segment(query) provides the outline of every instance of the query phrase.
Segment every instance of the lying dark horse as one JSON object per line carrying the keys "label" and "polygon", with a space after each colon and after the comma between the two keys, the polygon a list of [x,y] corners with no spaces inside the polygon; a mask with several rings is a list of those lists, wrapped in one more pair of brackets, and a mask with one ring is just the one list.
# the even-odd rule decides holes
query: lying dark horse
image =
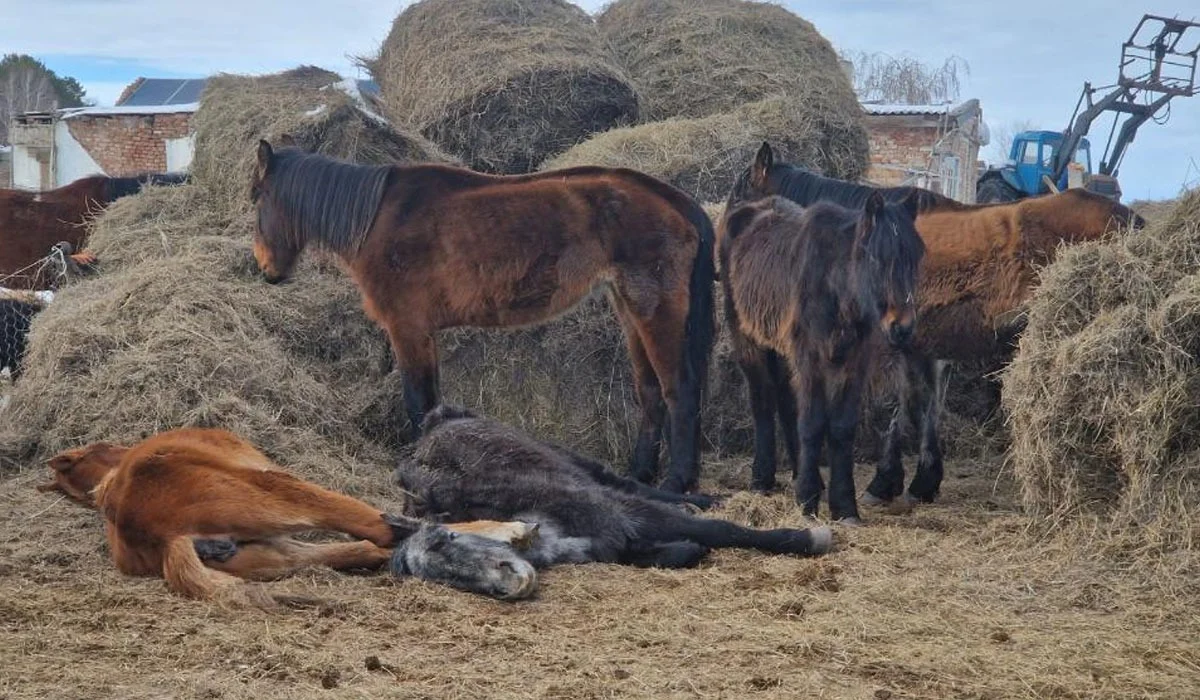
{"label": "lying dark horse", "polygon": [[440,406],[427,416],[422,437],[416,444],[412,456],[402,461],[395,472],[398,483],[411,494],[407,508],[411,516],[449,521],[502,518],[538,524],[537,535],[524,557],[539,568],[559,563],[603,562],[671,568],[695,566],[713,547],[754,548],[774,553],[812,555],[827,553],[833,540],[829,528],[753,530],[724,521],[699,517],[686,513],[682,504],[706,507],[712,502],[706,496],[670,494],[615,475],[600,465],[557,446],[540,441],[500,423],[457,408]]}
{"label": "lying dark horse", "polygon": [[643,413],[631,470],[641,482],[655,479],[665,411],[670,413],[669,441],[670,470],[662,488],[680,493],[695,487],[699,470],[700,405],[714,333],[712,225],[702,208],[680,190],[632,170],[586,167],[512,177],[486,175],[443,165],[360,166],[285,147],[276,151],[262,140],[252,194],[258,209],[254,254],[268,282],[287,278],[305,245],[321,246],[339,257],[361,293],[367,315],[386,330],[404,377],[404,402],[414,430],[438,400],[437,330],[459,326],[508,327],[540,323],[568,310],[599,284],[606,284],[627,340]]}
{"label": "lying dark horse", "polygon": [[[738,361],[747,378],[757,434],[752,488],[767,492],[774,487],[774,414],[780,405],[787,437],[799,431],[798,460],[795,475],[795,497],[807,515],[815,515],[824,486],[817,467],[823,444],[828,440],[830,469],[829,507],[833,518],[854,522],[859,520],[853,478],[853,447],[863,389],[883,335],[891,345],[906,345],[915,331],[917,274],[924,248],[913,224],[916,202],[910,198],[900,205],[886,205],[878,194],[868,198],[862,211],[852,211],[830,203],[819,203],[805,209],[779,196],[741,203],[735,193],[720,225],[721,279],[726,293],[726,317]],[[785,443],[794,455],[797,445],[793,437]]]}
{"label": "lying dark horse", "polygon": [[[764,143],[753,164],[740,174],[730,198],[751,199],[777,194],[806,207],[822,200],[860,209],[873,193],[893,203],[916,199],[917,209],[916,227],[927,249],[919,277],[920,329],[913,343],[901,352],[890,350],[886,359],[905,373],[904,390],[889,428],[878,470],[864,497],[865,502],[888,501],[903,494],[905,477],[900,455],[906,422],[914,421],[919,429],[920,449],[917,470],[907,492],[910,500],[931,502],[939,492],[944,467],[938,432],[941,361],[995,361],[1004,359],[1021,329],[1021,309],[1036,281],[1037,268],[1051,262],[1060,244],[1098,239],[1114,227],[1142,227],[1145,221],[1126,206],[1080,189],[1003,204],[967,205],[923,188],[905,187],[877,188],[819,176],[799,167],[775,162],[770,146]],[[756,422],[758,438],[755,465],[761,472],[774,471],[774,435],[768,407]],[[789,453],[794,457],[788,407],[785,400],[778,408]]]}
{"label": "lying dark horse", "polygon": [[119,198],[137,193],[146,185],[171,185],[186,182],[188,175],[152,173],[129,177],[88,176],[59,188],[40,193],[21,190],[0,189],[0,286],[22,289],[46,289],[51,287],[48,271],[36,268],[38,261],[46,257],[53,246],[61,241],[69,243],[73,250],[80,250],[88,233],[87,218]]}

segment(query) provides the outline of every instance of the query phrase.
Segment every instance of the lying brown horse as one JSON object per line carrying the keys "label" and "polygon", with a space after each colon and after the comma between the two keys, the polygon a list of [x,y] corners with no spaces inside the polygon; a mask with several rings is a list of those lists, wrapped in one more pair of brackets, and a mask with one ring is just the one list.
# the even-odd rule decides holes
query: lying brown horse
{"label": "lying brown horse", "polygon": [[[833,518],[849,522],[859,521],[853,477],[853,448],[862,392],[882,335],[888,343],[902,346],[910,340],[915,328],[917,306],[915,293],[924,247],[914,227],[916,199],[888,205],[878,193],[868,198],[863,209],[856,211],[823,201],[805,209],[778,195],[744,202],[733,197],[721,223],[719,248],[728,324],[738,361],[747,377],[756,426],[773,425],[775,404],[766,398],[794,391],[798,417],[787,415],[785,429],[799,432],[799,452],[795,478],[795,497],[807,515],[815,516],[824,486],[817,467],[823,445],[828,440],[830,471],[829,508]],[[774,464],[754,463],[753,488],[769,491],[775,483]]]}
{"label": "lying brown horse", "polygon": [[[1022,327],[1021,310],[1037,278],[1037,268],[1052,261],[1059,244],[1097,239],[1116,227],[1142,227],[1145,221],[1128,207],[1081,189],[1008,203],[967,205],[928,190],[911,187],[876,188],[819,176],[799,167],[775,162],[770,146],[764,142],[753,163],[737,178],[730,201],[778,194],[806,207],[822,200],[857,208],[876,192],[892,203],[914,199],[919,207],[915,225],[926,246],[919,287],[920,330],[911,349],[890,359],[899,361],[908,376],[909,395],[902,398],[889,430],[879,469],[864,498],[870,502],[888,501],[903,494],[904,478],[901,453],[904,423],[914,419],[920,431],[920,454],[916,473],[908,491],[910,500],[932,501],[939,491],[943,471],[941,451],[937,432],[940,361],[966,361],[1005,356]],[[756,419],[755,469],[774,472],[775,457],[773,416]],[[784,425],[785,446],[796,439],[789,435],[786,400],[778,406]]]}
{"label": "lying brown horse", "polygon": [[[0,286],[21,289],[46,289],[52,287],[52,275],[49,269],[38,265],[58,242],[66,241],[75,250],[80,250],[88,232],[86,223],[89,216],[121,197],[137,193],[147,184],[179,184],[187,180],[187,175],[155,173],[129,177],[88,176],[56,189],[38,193],[19,190],[0,189]],[[85,263],[88,254],[81,252],[75,256],[78,263]]]}
{"label": "lying brown horse", "polygon": [[457,326],[506,327],[539,323],[567,311],[599,284],[606,284],[627,340],[643,415],[631,462],[634,477],[645,482],[655,479],[665,408],[670,414],[669,442],[670,470],[661,488],[678,493],[693,488],[698,480],[700,405],[714,333],[712,224],[701,207],[682,191],[632,170],[583,167],[523,176],[492,176],[446,165],[360,166],[289,148],[274,149],[262,140],[251,194],[258,207],[254,254],[269,282],[287,278],[304,246],[314,243],[339,257],[361,293],[367,315],[386,330],[404,377],[404,402],[415,433],[425,413],[439,402],[436,331]]}
{"label": "lying brown horse", "polygon": [[[320,487],[287,474],[246,441],[227,431],[211,429],[181,429],[158,434],[134,446],[97,443],[61,453],[48,461],[54,480],[37,488],[43,491],[61,491],[74,500],[102,511],[111,556],[121,573],[135,576],[163,576],[171,590],[189,597],[272,607],[276,600],[246,585],[244,579],[259,580],[281,577],[307,565],[323,565],[338,569],[377,569],[390,560],[393,547],[413,536],[421,543],[439,539],[424,529],[451,530],[451,540],[426,559],[410,552],[414,561],[430,561],[428,570],[410,570],[414,576],[449,582],[503,598],[527,597],[536,587],[536,572],[517,555],[501,556],[506,551],[472,546],[475,539],[459,533],[509,541],[528,535],[522,523],[483,522],[438,526],[386,515],[362,501]],[[329,530],[350,534],[356,542],[306,543],[286,535],[309,530]]]}

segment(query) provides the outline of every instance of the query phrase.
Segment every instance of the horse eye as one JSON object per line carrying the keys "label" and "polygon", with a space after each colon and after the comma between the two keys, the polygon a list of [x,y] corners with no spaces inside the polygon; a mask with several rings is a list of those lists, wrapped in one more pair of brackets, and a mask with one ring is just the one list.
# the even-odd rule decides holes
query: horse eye
{"label": "horse eye", "polygon": [[451,542],[455,540],[459,537],[459,533],[451,530],[452,531],[448,531],[448,538]]}

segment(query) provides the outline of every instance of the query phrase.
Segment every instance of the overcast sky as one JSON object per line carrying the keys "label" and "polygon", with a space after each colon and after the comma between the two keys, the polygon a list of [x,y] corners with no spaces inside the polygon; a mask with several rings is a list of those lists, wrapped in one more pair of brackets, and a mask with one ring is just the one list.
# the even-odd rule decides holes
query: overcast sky
{"label": "overcast sky", "polygon": [[[286,3],[263,0],[212,0],[183,3],[157,0],[0,0],[0,51],[36,55],[61,74],[77,77],[100,104],[111,104],[126,84],[136,77],[201,77],[217,71],[252,73],[275,71],[307,62],[358,76],[350,56],[372,53],[387,34],[392,19],[406,3],[399,0],[290,0]],[[1142,8],[1126,0],[969,2],[958,0],[792,0],[782,3],[814,24],[839,49],[908,54],[938,65],[949,55],[960,55],[971,67],[961,97],[977,97],[993,130],[1023,119],[1043,128],[1064,128],[1086,79],[1103,86],[1116,81],[1120,46],[1144,12],[1200,19],[1200,5],[1194,0],[1155,0]],[[1185,185],[1200,186],[1200,95],[1172,100],[1172,116],[1165,126],[1149,123],[1141,128],[1119,174],[1126,199],[1172,197]],[[1105,121],[1092,126],[1094,157],[1097,161],[1110,124]],[[592,0],[579,3],[593,12],[604,3]]]}

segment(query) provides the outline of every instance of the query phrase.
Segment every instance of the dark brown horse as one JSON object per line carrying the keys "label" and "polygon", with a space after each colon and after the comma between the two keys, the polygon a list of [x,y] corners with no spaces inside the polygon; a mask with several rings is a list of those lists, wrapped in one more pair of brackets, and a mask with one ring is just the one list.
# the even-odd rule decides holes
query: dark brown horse
{"label": "dark brown horse", "polygon": [[[857,523],[858,513],[853,478],[853,448],[862,392],[883,336],[889,344],[904,346],[914,334],[917,306],[915,293],[924,247],[914,227],[917,201],[913,197],[900,204],[888,204],[876,193],[857,212],[828,202],[805,208],[778,196],[744,202],[733,196],[722,221],[719,250],[726,301],[726,314],[737,358],[748,380],[756,428],[771,427],[771,463],[756,459],[752,485],[758,490],[770,490],[775,485],[773,423],[776,406],[785,404],[785,433],[799,429],[798,464],[795,474],[795,498],[809,516],[815,515],[824,486],[817,467],[822,447],[828,440],[830,471],[829,509],[833,518]],[[796,398],[787,397],[789,378]]]}
{"label": "dark brown horse", "polygon": [[524,176],[492,176],[444,165],[360,166],[289,148],[274,149],[262,140],[252,192],[258,211],[253,253],[269,282],[287,278],[304,246],[314,244],[339,257],[361,293],[367,315],[386,331],[404,378],[403,398],[415,434],[426,412],[439,403],[436,331],[457,326],[508,327],[540,323],[570,309],[596,286],[605,282],[628,343],[643,414],[631,471],[641,482],[655,479],[665,410],[670,414],[669,442],[670,470],[662,488],[677,492],[694,488],[698,478],[700,401],[714,334],[712,225],[702,208],[682,191],[632,170],[583,167]]}
{"label": "dark brown horse", "polygon": [[[186,181],[187,175],[154,173],[128,177],[111,177],[100,175],[82,178],[62,187],[44,192],[0,189],[0,286],[18,289],[46,289],[52,287],[53,267],[39,264],[49,256],[53,245],[66,241],[75,250],[80,250],[88,232],[86,224],[89,216],[121,197],[137,193],[147,184],[179,184]],[[90,257],[81,251],[75,261],[82,263]]]}
{"label": "dark brown horse", "polygon": [[[890,425],[878,471],[863,500],[871,502],[888,501],[902,494],[904,482],[901,452],[905,422],[915,421],[921,437],[917,471],[909,488],[909,499],[932,502],[940,489],[943,467],[937,428],[940,362],[1004,358],[1022,327],[1021,310],[1036,280],[1037,268],[1052,261],[1059,244],[1097,239],[1115,227],[1144,227],[1144,220],[1127,207],[1099,195],[1077,189],[1011,203],[967,205],[925,189],[910,187],[877,188],[819,176],[802,168],[775,162],[770,146],[764,143],[753,164],[740,175],[731,194],[731,200],[779,195],[806,207],[822,200],[856,208],[877,192],[888,202],[917,201],[916,227],[927,249],[920,274],[920,330],[911,348],[888,357],[907,374],[908,393],[899,400],[897,413]],[[767,413],[766,425],[756,424],[756,469],[774,471],[774,419]],[[790,433],[787,402],[777,407],[784,426],[785,447],[796,440]]]}

